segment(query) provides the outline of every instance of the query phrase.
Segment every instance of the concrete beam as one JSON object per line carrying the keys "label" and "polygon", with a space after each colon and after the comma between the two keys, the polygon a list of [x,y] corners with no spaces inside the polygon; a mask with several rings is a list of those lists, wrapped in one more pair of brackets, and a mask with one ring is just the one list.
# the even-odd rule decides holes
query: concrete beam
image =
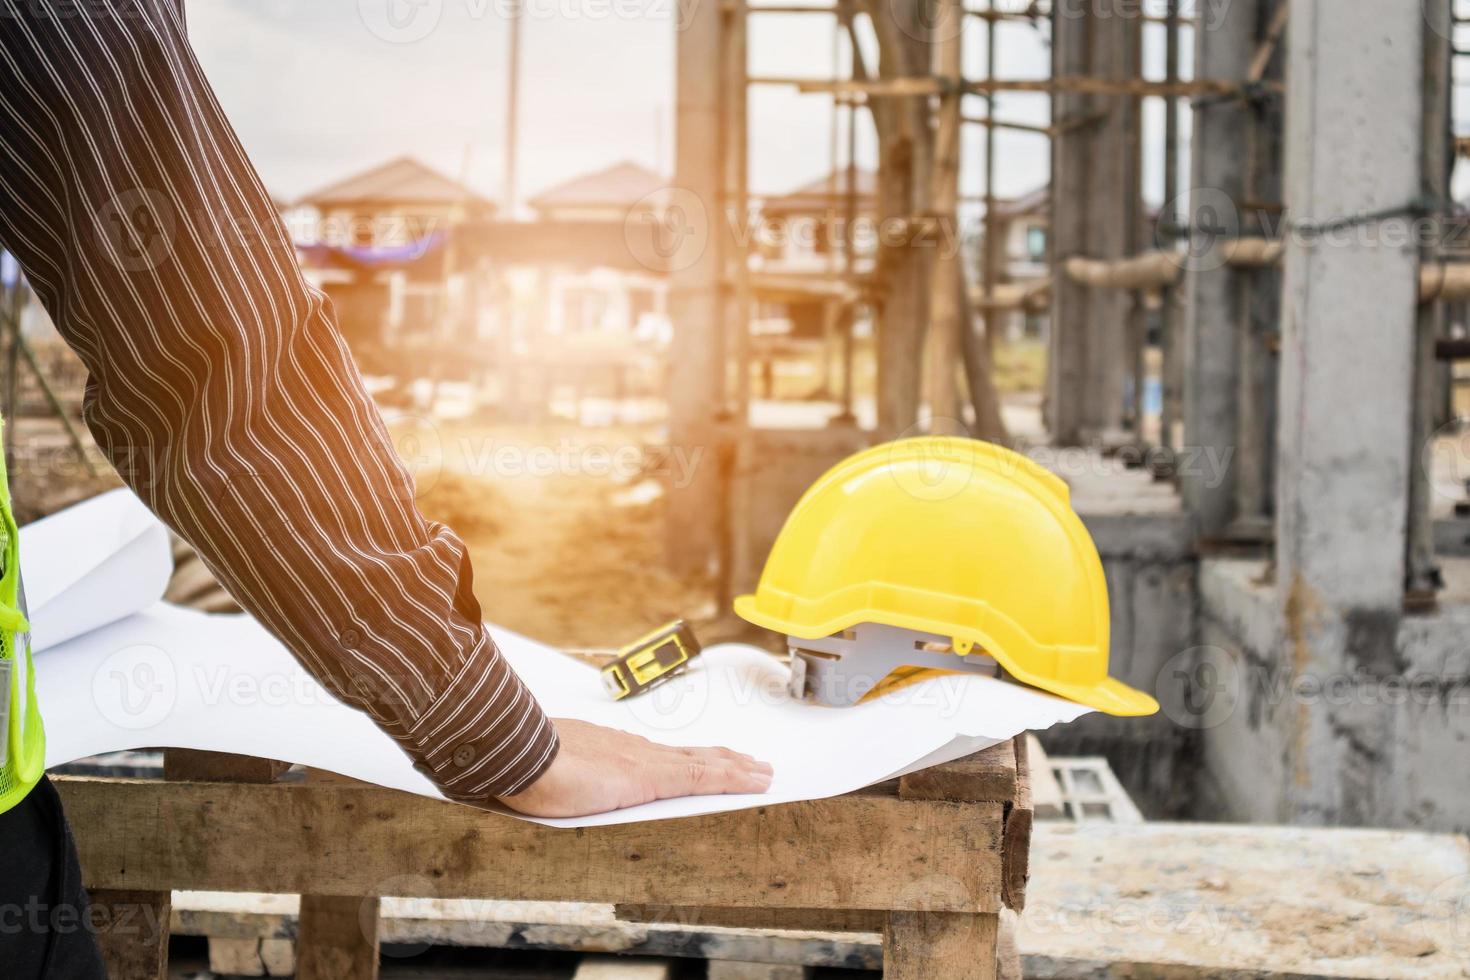
{"label": "concrete beam", "polygon": [[[1423,13],[1420,4],[1384,4],[1377,0],[1291,0],[1286,141],[1286,188],[1291,227],[1285,255],[1279,437],[1278,599],[1284,620],[1284,651],[1295,676],[1325,678],[1360,669],[1379,676],[1396,671],[1394,640],[1403,601],[1419,257],[1407,232],[1408,217],[1374,217],[1408,207],[1421,191]],[[1362,781],[1372,778],[1372,756],[1385,747],[1386,712],[1340,711],[1332,705],[1296,705],[1288,754],[1288,818],[1306,822],[1352,822],[1361,816]]]}

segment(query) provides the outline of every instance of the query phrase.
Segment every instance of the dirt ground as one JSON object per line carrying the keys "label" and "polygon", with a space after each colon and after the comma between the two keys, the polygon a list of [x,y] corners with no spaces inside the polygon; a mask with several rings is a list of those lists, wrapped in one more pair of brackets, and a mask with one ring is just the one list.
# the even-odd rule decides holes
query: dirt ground
{"label": "dirt ground", "polygon": [[663,501],[657,480],[644,474],[644,442],[658,439],[651,429],[554,426],[523,428],[439,425],[436,443],[422,442],[418,457],[401,447],[411,434],[395,426],[403,456],[419,460],[420,506],[425,515],[453,526],[467,542],[475,569],[475,590],[488,621],[563,648],[614,648],[675,617],[707,622],[717,614],[709,581],[679,578],[666,570],[663,555]]}

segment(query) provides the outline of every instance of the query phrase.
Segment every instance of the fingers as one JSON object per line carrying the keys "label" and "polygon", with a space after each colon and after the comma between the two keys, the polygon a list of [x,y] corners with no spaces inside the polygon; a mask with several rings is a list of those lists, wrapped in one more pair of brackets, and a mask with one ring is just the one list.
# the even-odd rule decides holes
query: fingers
{"label": "fingers", "polygon": [[772,776],[771,767],[765,764],[716,749],[697,749],[649,762],[647,773],[651,790],[659,799],[695,795],[711,795],[735,793],[763,793],[769,788]]}
{"label": "fingers", "polygon": [[697,747],[661,746],[684,758],[706,759],[712,756],[728,762],[770,775],[774,770],[768,763],[758,760],[752,756],[722,747]]}

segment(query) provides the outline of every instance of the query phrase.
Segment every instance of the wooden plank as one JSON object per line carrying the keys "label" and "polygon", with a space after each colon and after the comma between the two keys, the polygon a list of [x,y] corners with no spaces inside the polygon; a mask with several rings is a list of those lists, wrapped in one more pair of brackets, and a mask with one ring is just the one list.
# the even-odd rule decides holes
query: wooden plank
{"label": "wooden plank", "polygon": [[[960,28],[963,18],[962,0],[936,0],[931,16],[935,18],[933,45],[935,77],[943,83],[937,106],[930,171],[930,204],[935,219],[957,232],[962,108],[963,95],[958,87],[963,71],[963,36]],[[931,417],[931,431],[937,432],[963,417],[958,414],[958,369],[961,347],[961,331],[970,329],[970,324],[962,320],[961,300],[964,294],[962,257],[958,250],[942,250],[930,260],[928,334],[926,340],[928,401]],[[978,433],[984,438],[1003,439],[1005,432],[985,432]],[[990,420],[976,420],[981,427]]]}
{"label": "wooden plank", "polygon": [[900,780],[899,795],[905,799],[959,802],[989,801],[1007,803],[1014,799],[1017,786],[1016,753],[1011,739],[1007,740],[965,758],[905,775]]}
{"label": "wooden plank", "polygon": [[875,933],[882,932],[885,917],[883,911],[864,909],[784,909],[697,907],[677,907],[665,905],[631,904],[616,904],[614,910],[617,918],[624,921],[743,929]]}
{"label": "wooden plank", "polygon": [[[133,978],[166,977],[170,915],[170,888],[166,882],[150,889],[139,889],[135,882],[120,881],[117,888],[91,888],[91,903],[103,925],[97,936],[109,976]],[[238,782],[261,782],[273,779],[279,763],[233,754],[171,749],[164,753],[164,779],[218,778]]]}
{"label": "wooden plank", "polygon": [[130,980],[167,980],[168,929],[167,924],[170,920],[170,892],[166,889],[129,889],[112,888],[90,890],[92,921],[99,923],[97,939],[108,976]]}
{"label": "wooden plank", "polygon": [[328,894],[376,894],[409,872],[431,882],[436,897],[487,897],[699,905],[716,895],[731,906],[933,908],[945,911],[999,910],[1003,805],[908,801],[875,796],[850,796],[669,821],[564,830],[385,789],[329,785],[237,785],[59,777],[56,782],[74,826],[88,885]]}
{"label": "wooden plank", "polygon": [[1268,67],[1288,24],[1290,5],[1286,0],[1279,0],[1266,34],[1258,45],[1247,73],[1247,80],[1253,84],[1260,83],[1264,78]]}
{"label": "wooden plank", "polygon": [[378,975],[379,946],[377,926],[379,899],[374,897],[307,895],[301,901],[299,923],[301,937],[297,945],[297,980],[374,980]]}
{"label": "wooden plank", "polygon": [[961,760],[901,777],[899,795],[906,800],[1001,801],[1006,807],[1002,861],[1003,897],[1006,907],[1018,910],[1024,908],[1028,850],[1033,817],[1030,800],[1029,777],[1024,738],[1019,737],[1001,743]]}
{"label": "wooden plank", "polygon": [[884,934],[884,980],[997,980],[998,916],[991,913],[894,912],[889,914]]}
{"label": "wooden plank", "polygon": [[1005,817],[1002,863],[1003,871],[1002,897],[1006,906],[1018,912],[1024,911],[1029,873],[1029,856],[1034,815],[1032,807],[1028,753],[1024,737],[1017,737],[1009,743],[1016,759],[1017,774],[1015,798]]}
{"label": "wooden plank", "polygon": [[[302,894],[299,907],[299,934],[297,946],[298,980],[377,980],[379,961],[379,901],[377,897],[358,894],[350,896]],[[306,780],[312,785],[365,785],[352,779],[322,770],[309,769]]]}
{"label": "wooden plank", "polygon": [[290,768],[290,763],[239,754],[187,749],[170,748],[164,754],[164,778],[171,781],[208,781],[238,783],[271,783]]}

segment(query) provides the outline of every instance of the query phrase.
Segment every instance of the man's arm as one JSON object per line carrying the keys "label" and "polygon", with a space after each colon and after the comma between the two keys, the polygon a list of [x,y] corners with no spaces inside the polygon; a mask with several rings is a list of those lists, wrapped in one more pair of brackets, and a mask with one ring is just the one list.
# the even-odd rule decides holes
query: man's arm
{"label": "man's arm", "polygon": [[[188,48],[174,3],[162,0],[56,5],[0,0],[0,239],[16,256],[58,328],[90,370],[84,416],[99,445],[142,499],[196,548],[227,589],[333,691],[369,714],[448,796],[470,803],[521,793],[552,767],[558,753],[557,732],[483,630],[465,546],[448,527],[424,520],[415,508],[413,486],[351,361],[325,296],[302,280],[288,236]],[[557,778],[521,803],[536,812],[567,812],[565,778]],[[745,765],[701,755],[698,768],[718,772],[720,787],[750,789]],[[581,763],[609,749],[579,738]]]}

